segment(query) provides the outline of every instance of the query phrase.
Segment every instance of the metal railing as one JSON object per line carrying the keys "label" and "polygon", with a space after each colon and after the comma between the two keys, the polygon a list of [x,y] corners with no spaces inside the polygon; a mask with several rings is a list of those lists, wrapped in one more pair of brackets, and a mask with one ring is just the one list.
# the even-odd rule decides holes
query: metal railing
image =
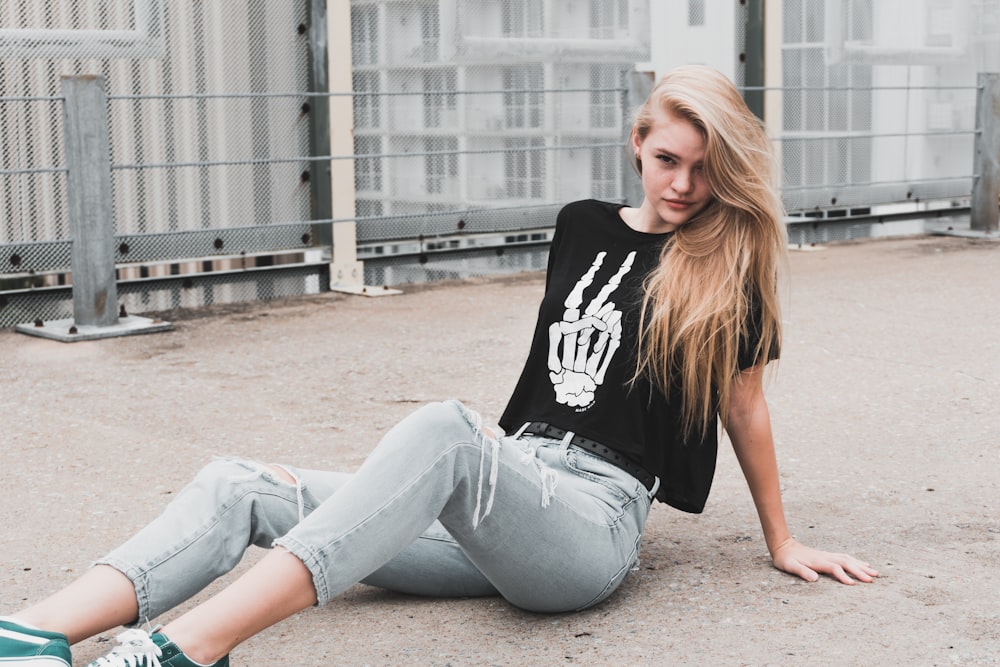
{"label": "metal railing", "polygon": [[[516,253],[545,246],[557,206],[569,198],[556,185],[556,176],[547,173],[543,192],[550,196],[531,202],[501,200],[488,207],[468,207],[461,198],[438,198],[432,211],[360,215],[348,218],[296,219],[243,226],[140,230],[118,223],[112,241],[123,304],[130,313],[247,298],[269,298],[325,289],[329,250],[316,242],[318,225],[357,224],[358,258],[366,261],[369,283],[434,278],[434,261],[440,262],[440,277],[455,276],[456,257],[478,262],[487,271],[542,267],[540,258]],[[973,197],[973,181],[993,182],[972,173],[965,175],[859,181],[846,180],[786,186],[782,192],[791,214],[790,223],[815,226],[818,220],[855,224],[918,215],[954,214],[953,202]],[[623,141],[596,137],[589,141],[564,141],[561,136],[542,144],[511,149],[501,145],[505,132],[486,132],[494,146],[469,143],[456,150],[416,150],[411,146],[379,153],[306,155],[121,163],[109,165],[112,173],[197,170],[203,180],[211,169],[282,165],[293,166],[301,187],[310,181],[310,171],[333,160],[377,160],[397,171],[401,162],[445,158],[470,161],[514,154],[542,154],[550,163],[561,153],[611,151],[624,155]],[[71,242],[67,239],[42,240],[17,238],[17,216],[8,216],[4,242],[0,244],[0,325],[70,316],[68,280],[72,262]],[[783,155],[790,142],[811,143],[826,149],[845,139],[874,143],[884,140],[916,141],[959,136],[972,140],[984,133],[973,129],[952,131],[833,133],[773,137]],[[8,203],[24,196],[26,180],[38,177],[66,179],[70,169],[62,165],[11,167],[5,165],[0,176]],[[110,96],[108,102],[142,103],[147,100],[252,100],[254,94]],[[249,273],[295,274],[290,279],[269,282],[276,287],[248,287]],[[622,163],[614,192],[597,193],[605,198],[625,200],[630,178]],[[65,97],[2,97],[0,104],[65,103]],[[262,98],[301,101],[328,94],[271,93]],[[502,95],[502,90],[464,91],[468,95]],[[548,98],[581,91],[535,91]],[[893,210],[894,204],[922,204],[910,210]],[[64,223],[45,226],[49,230],[69,227]],[[161,292],[151,299],[154,283]],[[928,201],[942,204],[928,210]],[[628,118],[626,104],[620,118]],[[421,173],[419,164],[410,172]]]}

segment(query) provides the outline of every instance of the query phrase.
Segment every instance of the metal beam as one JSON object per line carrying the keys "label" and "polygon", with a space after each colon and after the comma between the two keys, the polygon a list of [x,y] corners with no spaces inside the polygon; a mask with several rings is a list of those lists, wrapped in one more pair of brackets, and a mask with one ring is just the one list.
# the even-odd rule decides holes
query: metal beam
{"label": "metal beam", "polygon": [[61,84],[64,99],[64,138],[67,173],[67,195],[72,244],[72,276],[73,318],[47,322],[37,321],[15,327],[21,333],[68,342],[168,330],[173,327],[168,323],[128,315],[119,310],[116,277],[109,135],[105,81],[99,75],[65,77]]}
{"label": "metal beam", "polygon": [[765,0],[747,0],[747,23],[745,27],[745,42],[744,55],[745,75],[744,80],[747,87],[752,89],[744,91],[744,98],[751,111],[759,118],[764,119],[764,94],[763,87],[765,83]]}
{"label": "metal beam", "polygon": [[[331,147],[329,94],[327,0],[307,0],[309,20],[307,31],[309,43],[309,92],[324,94],[310,97],[304,104],[308,104],[308,110],[311,156],[330,156]],[[310,179],[311,201],[311,216],[313,220],[328,220],[332,218],[331,166],[329,161],[317,161],[312,164]],[[332,246],[332,232],[330,223],[318,223],[313,226],[313,246],[328,247]]]}
{"label": "metal beam", "polygon": [[107,124],[107,97],[103,78],[95,75],[63,78],[65,159],[68,168],[67,183],[68,212],[71,230],[74,318],[79,325],[111,326],[117,323],[118,313],[113,236],[113,226],[109,132]]}
{"label": "metal beam", "polygon": [[970,227],[973,231],[994,234],[998,231],[998,218],[1000,218],[1000,73],[981,73],[977,76],[976,131],[974,146],[974,156]]}

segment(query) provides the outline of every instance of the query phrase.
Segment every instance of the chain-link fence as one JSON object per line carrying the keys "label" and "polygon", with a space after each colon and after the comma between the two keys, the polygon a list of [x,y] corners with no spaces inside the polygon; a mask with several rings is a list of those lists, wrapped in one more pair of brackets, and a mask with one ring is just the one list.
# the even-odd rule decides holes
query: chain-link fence
{"label": "chain-link fence", "polygon": [[265,298],[319,289],[319,279],[282,287],[282,278],[268,279],[248,288],[244,272],[262,264],[274,264],[276,250],[285,264],[299,259],[286,251],[312,247],[309,175],[311,154],[308,103],[310,45],[304,31],[309,9],[307,2],[168,3],[163,0],[103,0],[99,2],[11,2],[0,6],[0,105],[3,109],[0,217],[0,323],[71,317],[72,303],[64,286],[70,277],[70,249],[60,83],[63,76],[102,76],[107,90],[116,257],[123,304],[131,313],[224,301]]}
{"label": "chain-link fence", "polygon": [[[112,183],[113,230],[120,300],[130,313],[311,293],[328,288],[332,230],[341,224],[355,229],[350,256],[364,262],[364,282],[377,285],[542,268],[555,212],[561,204],[584,196],[627,201],[634,183],[624,148],[632,105],[625,76],[650,59],[650,0],[378,0],[203,3],[197,0],[93,0],[71,3],[45,0],[0,4],[0,325],[72,317],[69,234],[60,83],[63,76],[99,75],[106,83]],[[760,107],[782,157],[785,201],[794,222],[870,216],[895,206],[967,200],[971,183],[974,83],[957,63],[916,66],[874,55],[886,23],[873,0],[784,0],[781,4],[781,85],[762,86],[751,55],[765,48],[755,2],[733,2],[735,79]],[[870,235],[870,220],[835,228],[791,224],[799,242]],[[688,20],[709,21],[719,5],[692,1]],[[317,63],[328,59],[331,72],[351,72],[346,84],[333,83]],[[950,48],[944,31],[926,33],[932,48]],[[334,165],[351,165],[347,176],[329,185]],[[969,0],[976,11],[997,0]],[[992,30],[988,11],[977,19]]]}

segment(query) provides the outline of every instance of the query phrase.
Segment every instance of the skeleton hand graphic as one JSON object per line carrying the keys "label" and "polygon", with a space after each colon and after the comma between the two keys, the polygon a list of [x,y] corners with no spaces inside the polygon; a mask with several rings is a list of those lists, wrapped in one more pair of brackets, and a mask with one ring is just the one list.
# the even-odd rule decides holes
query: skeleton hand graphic
{"label": "skeleton hand graphic", "polygon": [[590,268],[577,283],[564,302],[566,308],[563,320],[552,324],[549,329],[549,349],[548,364],[557,402],[573,407],[587,407],[593,402],[595,389],[603,383],[606,371],[620,343],[622,314],[608,298],[620,286],[622,279],[632,267],[635,255],[634,250],[626,257],[618,271],[601,290],[581,314],[584,290],[591,285],[606,256],[605,252],[598,253]]}

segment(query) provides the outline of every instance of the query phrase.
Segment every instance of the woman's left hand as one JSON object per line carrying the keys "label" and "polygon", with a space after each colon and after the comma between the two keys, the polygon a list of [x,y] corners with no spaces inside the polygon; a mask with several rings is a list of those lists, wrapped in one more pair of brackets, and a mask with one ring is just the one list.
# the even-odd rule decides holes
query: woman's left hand
{"label": "woman's left hand", "polygon": [[789,538],[773,549],[772,555],[773,564],[780,570],[796,575],[807,581],[816,581],[821,573],[832,576],[845,585],[853,585],[858,581],[869,583],[878,575],[878,571],[868,564],[849,555],[822,551],[802,545],[793,538]]}

